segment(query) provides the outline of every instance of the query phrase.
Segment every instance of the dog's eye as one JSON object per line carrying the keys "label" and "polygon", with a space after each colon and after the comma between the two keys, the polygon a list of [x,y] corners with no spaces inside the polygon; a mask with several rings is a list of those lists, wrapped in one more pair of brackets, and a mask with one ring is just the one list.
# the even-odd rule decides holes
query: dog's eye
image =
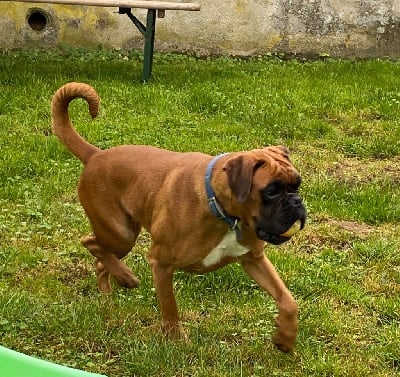
{"label": "dog's eye", "polygon": [[282,191],[282,186],[279,184],[274,183],[267,186],[263,191],[263,195],[264,199],[268,200],[273,199],[280,195]]}
{"label": "dog's eye", "polygon": [[271,198],[279,195],[280,193],[280,189],[276,188],[272,188],[267,190],[266,191],[265,193],[267,197]]}

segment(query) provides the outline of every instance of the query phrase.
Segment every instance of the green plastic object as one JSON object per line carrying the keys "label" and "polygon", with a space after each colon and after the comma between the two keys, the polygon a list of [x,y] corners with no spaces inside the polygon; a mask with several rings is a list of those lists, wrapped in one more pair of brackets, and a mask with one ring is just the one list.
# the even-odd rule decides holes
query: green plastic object
{"label": "green plastic object", "polygon": [[87,372],[52,363],[17,352],[4,347],[0,346],[0,376],[5,377],[105,377],[107,376]]}

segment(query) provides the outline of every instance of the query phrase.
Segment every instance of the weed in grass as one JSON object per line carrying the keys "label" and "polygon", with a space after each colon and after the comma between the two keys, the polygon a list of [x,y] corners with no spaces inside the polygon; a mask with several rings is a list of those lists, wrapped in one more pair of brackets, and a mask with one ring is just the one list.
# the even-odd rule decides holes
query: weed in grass
{"label": "weed in grass", "polygon": [[[398,254],[399,236],[399,163],[400,63],[387,61],[354,61],[328,60],[311,62],[285,61],[276,58],[243,60],[226,58],[200,59],[185,56],[156,54],[153,79],[146,86],[139,83],[142,55],[135,53],[124,55],[120,51],[62,49],[51,51],[11,51],[0,54],[0,141],[2,156],[0,164],[0,335],[4,346],[75,367],[114,376],[393,376],[399,375],[400,263]],[[141,280],[141,286],[133,291],[118,289],[108,297],[97,293],[91,258],[79,245],[79,237],[90,231],[75,192],[81,166],[50,133],[49,100],[56,89],[67,81],[83,81],[95,86],[102,98],[101,114],[94,122],[89,118],[84,101],[73,101],[71,108],[73,122],[83,136],[102,148],[131,143],[148,144],[180,151],[196,150],[214,154],[222,152],[256,148],[271,144],[286,144],[292,151],[292,158],[303,177],[302,193],[309,212],[308,226],[289,243],[281,247],[266,246],[266,252],[300,304],[300,332],[296,348],[292,354],[284,355],[274,349],[270,341],[276,305],[245,274],[238,265],[202,276],[176,273],[175,288],[191,343],[171,343],[160,335],[160,319],[151,274],[144,256],[150,244],[149,234],[142,234],[127,261]]]}

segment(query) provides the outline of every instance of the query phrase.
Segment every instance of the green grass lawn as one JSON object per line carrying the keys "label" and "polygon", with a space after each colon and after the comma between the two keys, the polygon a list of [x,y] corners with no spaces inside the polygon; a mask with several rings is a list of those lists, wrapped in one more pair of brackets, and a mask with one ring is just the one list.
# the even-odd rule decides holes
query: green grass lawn
{"label": "green grass lawn", "polygon": [[[155,55],[152,81],[145,85],[140,83],[142,65],[138,56],[127,56],[114,52],[63,49],[46,53],[35,51],[0,53],[0,344],[30,355],[109,376],[400,376],[400,63],[388,61],[321,61],[305,62],[270,59],[239,60],[224,58],[201,60],[187,56]],[[102,98],[100,116],[92,122],[83,101],[75,101],[71,107],[72,118],[80,133],[93,143],[103,148],[126,143],[148,144],[179,151],[196,150],[212,154],[255,148],[273,144],[283,144],[291,148],[293,161],[303,177],[301,192],[309,213],[307,228],[281,247],[267,246],[266,251],[300,305],[300,331],[295,351],[284,355],[274,348],[270,340],[274,327],[275,305],[236,264],[206,275],[176,274],[175,285],[179,306],[191,341],[174,343],[163,338],[160,331],[161,317],[145,255],[149,245],[149,236],[143,233],[127,261],[142,282],[137,290],[116,289],[110,296],[97,293],[92,256],[79,244],[79,238],[91,231],[76,197],[76,186],[82,165],[51,135],[49,110],[51,95],[67,81],[84,81],[95,87]]]}

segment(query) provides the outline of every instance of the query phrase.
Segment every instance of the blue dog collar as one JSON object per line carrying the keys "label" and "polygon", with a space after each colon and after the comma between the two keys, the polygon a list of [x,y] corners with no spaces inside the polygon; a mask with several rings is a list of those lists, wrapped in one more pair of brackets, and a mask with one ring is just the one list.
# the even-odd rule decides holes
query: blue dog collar
{"label": "blue dog collar", "polygon": [[214,157],[207,167],[205,175],[205,188],[207,196],[209,209],[217,218],[225,222],[229,226],[230,230],[235,231],[237,240],[241,240],[242,238],[241,232],[238,224],[240,220],[239,218],[232,216],[225,212],[217,200],[214,192],[211,185],[211,178],[214,166],[219,159],[224,156],[230,153],[225,153]]}

